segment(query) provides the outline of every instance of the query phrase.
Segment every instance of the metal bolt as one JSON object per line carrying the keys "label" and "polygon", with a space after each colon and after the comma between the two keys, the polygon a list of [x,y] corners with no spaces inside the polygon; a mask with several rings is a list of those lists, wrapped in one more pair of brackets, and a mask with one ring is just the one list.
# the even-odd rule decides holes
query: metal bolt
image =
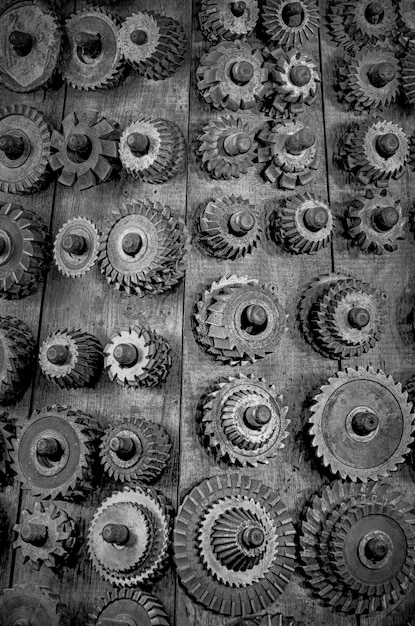
{"label": "metal bolt", "polygon": [[143,30],[138,29],[133,31],[130,35],[131,42],[137,45],[143,45],[148,42],[148,37],[147,32]]}
{"label": "metal bolt", "polygon": [[393,63],[383,62],[371,66],[368,72],[368,77],[371,84],[376,87],[381,88],[385,86],[394,79],[396,75],[396,71]]}
{"label": "metal bolt", "polygon": [[65,236],[62,242],[62,246],[65,251],[70,254],[77,255],[82,255],[86,249],[87,243],[85,239],[81,235],[75,234],[70,234]]}
{"label": "metal bolt", "polygon": [[125,526],[121,524],[110,523],[104,526],[102,530],[102,537],[105,542],[121,546],[126,544],[128,542],[130,534],[129,529]]}
{"label": "metal bolt", "polygon": [[33,46],[33,41],[31,36],[27,33],[19,31],[12,31],[9,36],[9,42],[19,56],[25,56],[30,53]]}
{"label": "metal bolt", "polygon": [[132,344],[120,344],[115,347],[113,354],[116,360],[120,365],[129,367],[135,364],[138,360],[138,351],[136,347]]}
{"label": "metal bolt", "polygon": [[363,411],[353,416],[352,423],[352,427],[354,432],[358,435],[363,437],[368,435],[375,431],[378,427],[379,422],[379,418],[375,414],[368,412]]}
{"label": "metal bolt", "polygon": [[255,326],[263,326],[267,321],[267,315],[266,311],[263,307],[259,305],[254,304],[249,306],[245,309],[244,313],[248,322]]}
{"label": "metal bolt", "polygon": [[92,146],[90,139],[86,135],[79,133],[74,133],[68,137],[67,144],[69,149],[78,154],[83,155],[86,153],[90,152]]}
{"label": "metal bolt", "polygon": [[282,12],[282,16],[283,20],[287,26],[294,28],[300,26],[302,22],[304,17],[303,10],[302,6],[300,2],[292,2],[285,6]]}
{"label": "metal bolt", "polygon": [[386,542],[379,538],[371,538],[367,543],[365,549],[366,556],[370,559],[374,561],[378,562],[384,559],[388,552],[388,546]]}
{"label": "metal bolt", "polygon": [[69,355],[69,350],[67,346],[58,344],[56,344],[49,347],[46,355],[49,362],[55,365],[63,365],[67,363]]}
{"label": "metal bolt", "polygon": [[141,236],[138,233],[132,232],[124,236],[122,243],[122,249],[124,253],[130,256],[135,256],[141,250],[143,243]]}
{"label": "metal bolt", "polygon": [[315,141],[315,134],[310,128],[304,128],[291,135],[289,135],[285,141],[285,148],[289,153],[293,155],[297,155],[314,145]]}
{"label": "metal bolt", "polygon": [[399,219],[399,213],[396,208],[391,206],[392,207],[379,207],[374,213],[373,219],[378,229],[382,231],[386,231],[390,230],[398,223]]}
{"label": "metal bolt", "polygon": [[260,547],[264,543],[265,539],[265,535],[263,531],[260,527],[254,527],[250,528],[243,529],[241,540],[245,547],[249,549],[250,548],[252,549]]}
{"label": "metal bolt", "polygon": [[322,206],[317,206],[306,210],[304,214],[303,220],[306,227],[311,231],[316,232],[327,226],[328,221],[330,217],[326,208]]}
{"label": "metal bolt", "polygon": [[20,535],[24,542],[39,546],[44,544],[47,539],[47,527],[43,525],[29,522],[23,525],[20,530]]}
{"label": "metal bolt", "polygon": [[0,149],[5,153],[6,157],[12,160],[17,159],[21,156],[24,150],[24,142],[22,138],[8,134],[0,136]]}
{"label": "metal bolt", "polygon": [[370,320],[370,314],[368,310],[362,307],[353,307],[348,314],[348,321],[350,325],[354,328],[359,329],[363,329],[369,324]]}
{"label": "metal bolt", "polygon": [[114,436],[110,441],[110,449],[118,455],[122,456],[126,456],[130,455],[134,452],[135,448],[134,441],[129,437]]}
{"label": "metal bolt", "polygon": [[271,411],[269,407],[265,405],[258,405],[249,407],[245,411],[244,416],[244,420],[247,426],[255,430],[259,430],[260,429],[267,424],[268,424],[271,419]]}
{"label": "metal bolt", "polygon": [[246,3],[243,1],[236,1],[231,3],[231,10],[234,16],[237,17],[241,17],[245,11],[246,9]]}
{"label": "metal bolt", "polygon": [[236,156],[240,154],[245,154],[250,150],[252,146],[252,141],[248,134],[242,133],[238,133],[236,134],[229,135],[224,139],[223,146],[224,150],[228,156]]}
{"label": "metal bolt", "polygon": [[234,63],[231,69],[230,74],[232,79],[234,83],[241,86],[246,85],[252,78],[254,74],[254,67],[250,62],[246,61],[239,61]]}
{"label": "metal bolt", "polygon": [[131,151],[136,155],[143,156],[148,153],[150,147],[150,143],[149,139],[146,135],[139,133],[130,133],[127,138],[127,144]]}
{"label": "metal bolt", "polygon": [[379,154],[385,158],[388,158],[394,155],[397,151],[399,147],[399,138],[395,134],[391,133],[386,133],[386,134],[378,136],[376,140],[376,148]]}
{"label": "metal bolt", "polygon": [[366,20],[372,24],[376,24],[382,21],[384,15],[384,11],[381,3],[377,2],[371,2],[367,7],[365,11],[365,16]]}
{"label": "metal bolt", "polygon": [[232,234],[238,236],[242,236],[249,232],[255,225],[255,218],[253,214],[249,212],[245,211],[240,211],[230,216],[229,222],[229,228]]}
{"label": "metal bolt", "polygon": [[292,83],[297,86],[303,86],[309,83],[312,76],[311,71],[308,66],[301,65],[297,65],[291,69],[290,76]]}
{"label": "metal bolt", "polygon": [[59,453],[61,452],[61,447],[59,441],[51,437],[44,437],[39,440],[37,444],[37,453],[43,456],[51,457],[55,457]]}

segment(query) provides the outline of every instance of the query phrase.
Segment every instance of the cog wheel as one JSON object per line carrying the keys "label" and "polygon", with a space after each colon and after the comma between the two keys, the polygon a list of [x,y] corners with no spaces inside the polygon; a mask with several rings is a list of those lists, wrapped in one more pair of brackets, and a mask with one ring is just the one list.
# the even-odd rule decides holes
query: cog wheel
{"label": "cog wheel", "polygon": [[231,40],[247,38],[252,34],[255,28],[259,17],[258,0],[233,1],[225,0],[203,0],[199,12],[199,20],[201,29],[204,35],[209,41],[214,43],[222,39]]}
{"label": "cog wheel", "polygon": [[98,184],[106,182],[115,174],[117,168],[119,131],[117,129],[117,124],[103,117],[97,112],[85,112],[78,117],[77,113],[72,113],[65,117],[62,123],[62,132],[54,131],[52,135],[51,145],[54,152],[48,159],[52,170],[61,172],[57,181],[71,188],[77,181],[80,191],[93,187]]}
{"label": "cog wheel", "polygon": [[289,435],[287,428],[290,422],[286,417],[288,408],[282,405],[282,396],[277,394],[274,385],[269,385],[264,379],[249,375],[240,374],[229,378],[224,382],[218,382],[215,387],[209,394],[203,406],[202,427],[204,437],[208,446],[219,461],[224,461],[243,467],[247,466],[256,467],[260,464],[268,464],[268,459],[278,455],[278,451],[285,446],[284,439]]}
{"label": "cog wheel", "polygon": [[170,510],[164,497],[152,490],[142,488],[136,485],[134,488],[124,487],[123,491],[114,492],[111,496],[105,499],[95,513],[88,530],[88,550],[93,566],[104,579],[119,587],[133,587],[152,583],[158,578],[167,564],[170,532]]}
{"label": "cog wheel", "polygon": [[163,80],[174,74],[183,62],[187,49],[187,39],[183,28],[176,20],[153,11],[140,11],[132,14],[124,20],[118,35],[118,42],[121,53],[126,61],[131,64],[134,69],[147,78],[153,80]]}
{"label": "cog wheel", "polygon": [[142,623],[151,626],[169,626],[170,622],[162,604],[156,596],[149,594],[137,589],[122,589],[110,592],[96,604],[86,626],[97,626],[109,620],[117,623],[117,621],[130,620],[132,624],[138,625]]}
{"label": "cog wheel", "polygon": [[290,0],[265,0],[262,9],[262,20],[266,35],[273,43],[286,49],[299,46],[305,45],[307,41],[316,37],[319,26],[319,11],[315,0],[302,0],[298,2]]}
{"label": "cog wheel", "polygon": [[71,219],[64,224],[59,231],[55,239],[54,246],[54,259],[58,269],[64,276],[76,278],[84,275],[91,270],[97,260],[100,240],[100,234],[96,225],[91,221],[83,216]]}
{"label": "cog wheel", "polygon": [[80,411],[59,405],[51,405],[34,412],[29,420],[26,419],[19,421],[11,455],[12,459],[12,468],[25,489],[31,489],[33,496],[47,499],[83,497],[91,478],[92,454],[98,434],[98,426],[94,420]]}
{"label": "cog wheel", "polygon": [[50,588],[44,586],[40,586],[30,583],[20,585],[16,585],[12,588],[3,590],[0,595],[0,623],[4,626],[14,626],[21,623],[30,623],[30,626],[64,626],[67,622],[68,611],[66,606],[62,603],[58,595],[52,592]]}
{"label": "cog wheel", "polygon": [[2,406],[9,405],[20,399],[24,394],[30,382],[32,374],[32,367],[34,359],[36,342],[28,326],[21,320],[11,316],[0,317],[0,352],[1,356],[0,369],[0,403]]}
{"label": "cog wheel", "polygon": [[415,42],[415,18],[412,5],[411,0],[397,0],[397,10],[398,14],[397,23],[398,42],[404,47]]}
{"label": "cog wheel", "polygon": [[[403,58],[402,65],[402,86],[403,92],[405,96],[406,101],[410,104],[415,104],[415,44],[413,42],[409,47]],[[414,35],[414,41],[415,43],[415,33]]]}
{"label": "cog wheel", "polygon": [[326,604],[336,610],[349,614],[360,615],[386,609],[399,601],[408,590],[410,581],[414,580],[413,560],[415,552],[415,530],[413,517],[409,512],[412,506],[403,501],[402,494],[392,490],[390,485],[374,482],[359,484],[336,481],[332,485],[324,487],[320,496],[316,495],[305,513],[300,540],[303,570],[314,593]]}

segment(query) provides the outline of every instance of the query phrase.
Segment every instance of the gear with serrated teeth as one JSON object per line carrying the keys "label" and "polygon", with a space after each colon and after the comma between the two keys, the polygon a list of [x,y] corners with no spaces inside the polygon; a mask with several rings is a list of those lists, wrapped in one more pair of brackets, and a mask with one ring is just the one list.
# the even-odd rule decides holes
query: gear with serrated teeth
{"label": "gear with serrated teeth", "polygon": [[35,353],[35,347],[36,343],[32,333],[28,326],[21,320],[11,316],[0,317],[0,351],[1,355],[0,370],[0,404],[4,406],[14,403],[22,397],[26,390],[30,382],[32,375],[32,369]]}
{"label": "gear with serrated teeth", "polygon": [[406,101],[411,105],[415,104],[415,35],[414,37],[414,42],[410,46],[408,50],[405,54],[402,61],[402,89],[405,96]]}
{"label": "gear with serrated teeth", "polygon": [[247,38],[252,34],[256,26],[259,17],[258,0],[233,1],[225,0],[203,0],[199,13],[199,22],[203,33],[209,41],[215,42],[221,39],[231,40]]}
{"label": "gear with serrated teeth", "polygon": [[262,22],[267,36],[271,41],[277,45],[288,49],[293,47],[305,45],[309,40],[313,40],[316,36],[319,26],[319,11],[315,0],[302,0],[298,1],[288,0],[265,0],[262,9]]}
{"label": "gear with serrated teeth", "polygon": [[415,13],[414,15],[412,0],[397,0],[397,10],[398,14],[397,23],[397,34],[399,43],[404,47],[413,44],[415,41]]}
{"label": "gear with serrated teeth", "polygon": [[336,481],[324,487],[320,495],[316,495],[305,512],[301,530],[300,541],[302,567],[310,587],[319,598],[333,609],[347,614],[360,615],[388,609],[390,605],[397,604],[408,591],[410,582],[414,582],[415,529],[413,517],[410,513],[412,506],[403,500],[403,496],[389,485],[376,482],[361,484]]}
{"label": "gear with serrated teeth", "polygon": [[127,619],[127,624],[131,623],[131,626],[138,626],[143,623],[149,626],[169,626],[170,624],[168,617],[161,602],[156,596],[137,589],[129,589],[123,588],[118,590],[109,592],[95,604],[93,612],[89,614],[89,619],[86,626],[98,626],[107,622],[107,620],[112,621],[116,624],[120,621],[123,622]]}
{"label": "gear with serrated teeth", "polygon": [[2,590],[0,593],[0,623],[4,626],[14,626],[22,624],[30,624],[30,626],[65,626],[68,622],[69,611],[65,605],[61,602],[60,597],[49,588],[45,586],[41,586],[30,583],[16,585],[12,588]]}
{"label": "gear with serrated teeth", "polygon": [[100,234],[96,225],[91,221],[84,217],[77,217],[69,220],[61,227],[55,239],[54,246],[54,259],[58,269],[63,275],[74,278],[82,276],[91,270],[97,260],[100,240]]}

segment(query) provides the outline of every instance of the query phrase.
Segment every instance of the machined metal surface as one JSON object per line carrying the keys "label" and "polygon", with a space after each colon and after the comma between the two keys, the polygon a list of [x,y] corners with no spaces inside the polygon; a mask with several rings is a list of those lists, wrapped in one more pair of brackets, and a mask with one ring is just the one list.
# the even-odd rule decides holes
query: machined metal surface
{"label": "machined metal surface", "polygon": [[100,240],[100,234],[96,225],[90,220],[84,217],[77,217],[69,220],[61,227],[55,239],[54,246],[54,259],[59,271],[64,275],[68,277],[77,277],[84,276],[87,272],[91,270],[97,260]]}

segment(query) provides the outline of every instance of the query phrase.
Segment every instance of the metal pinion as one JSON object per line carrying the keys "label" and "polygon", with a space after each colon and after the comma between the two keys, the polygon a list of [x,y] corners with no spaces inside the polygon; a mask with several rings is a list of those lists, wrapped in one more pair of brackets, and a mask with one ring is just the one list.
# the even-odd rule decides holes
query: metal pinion
{"label": "metal pinion", "polygon": [[415,104],[415,33],[414,36],[414,42],[409,48],[405,54],[402,61],[402,89],[405,96],[407,102],[412,105]]}
{"label": "metal pinion", "polygon": [[29,328],[23,321],[11,316],[0,317],[0,352],[2,356],[0,366],[0,404],[4,406],[12,404],[21,398],[25,392],[30,382],[32,375],[32,370],[35,353],[35,348],[36,342]]}
{"label": "metal pinion", "polygon": [[100,240],[100,234],[96,225],[91,221],[84,217],[77,217],[69,220],[61,227],[55,239],[54,246],[54,259],[58,269],[64,276],[76,278],[84,275],[91,270],[97,260]]}
{"label": "metal pinion", "polygon": [[255,29],[259,17],[258,0],[253,0],[237,1],[229,2],[229,0],[203,0],[198,14],[201,29],[206,38],[210,41],[213,42],[223,39],[229,40],[242,39],[249,37]]}
{"label": "metal pinion", "polygon": [[67,608],[61,601],[60,597],[49,588],[45,586],[36,585],[32,583],[25,583],[27,584],[15,585],[13,588],[5,589],[0,593],[0,623],[4,626],[13,626],[17,623],[22,623],[27,622],[27,617],[30,616],[30,626],[65,626],[68,622],[68,618],[69,612]]}
{"label": "metal pinion", "polygon": [[86,626],[97,626],[108,619],[122,622],[127,618],[137,624],[139,619],[144,619],[148,626],[169,626],[170,622],[162,604],[156,596],[137,589],[129,589],[123,588],[121,589],[107,592],[106,596],[96,602]]}
{"label": "metal pinion", "polygon": [[265,0],[262,7],[262,21],[267,37],[278,46],[288,49],[294,47],[306,45],[309,40],[313,40],[316,36],[319,26],[319,10],[315,0],[302,0],[298,1],[288,0]]}

